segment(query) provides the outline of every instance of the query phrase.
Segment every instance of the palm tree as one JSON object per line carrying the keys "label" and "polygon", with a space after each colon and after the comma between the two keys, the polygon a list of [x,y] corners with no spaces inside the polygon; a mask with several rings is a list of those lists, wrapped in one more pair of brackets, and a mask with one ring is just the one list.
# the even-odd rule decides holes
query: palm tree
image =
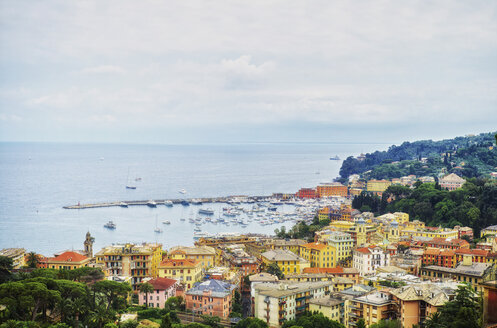
{"label": "palm tree", "polygon": [[39,259],[37,254],[34,252],[29,252],[27,256],[27,263],[29,268],[36,268],[39,263]]}
{"label": "palm tree", "polygon": [[146,308],[148,308],[148,294],[154,291],[154,286],[147,282],[140,284],[139,289],[141,293],[145,293],[146,299]]}
{"label": "palm tree", "polygon": [[107,311],[106,307],[104,306],[98,306],[98,307],[95,312],[91,312],[88,318],[88,322],[90,323],[92,327],[97,327],[102,328],[105,323],[109,322],[113,319],[114,315],[114,313]]}

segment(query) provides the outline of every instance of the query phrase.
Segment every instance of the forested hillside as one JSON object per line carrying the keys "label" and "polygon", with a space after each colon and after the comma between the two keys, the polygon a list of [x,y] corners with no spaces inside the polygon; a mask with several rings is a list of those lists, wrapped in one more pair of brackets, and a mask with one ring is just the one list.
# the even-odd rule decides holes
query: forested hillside
{"label": "forested hillside", "polygon": [[409,213],[411,220],[418,219],[430,226],[440,226],[453,228],[455,225],[468,226],[474,229],[475,236],[479,236],[479,231],[488,226],[497,224],[497,180],[471,178],[464,184],[462,188],[454,191],[441,190],[438,184],[417,182],[414,189],[404,186],[391,186],[383,193],[382,198],[365,192],[354,199],[352,203],[353,207],[362,211],[370,211],[380,214],[399,211]]}
{"label": "forested hillside", "polygon": [[[344,161],[340,170],[342,182],[352,174],[363,174],[366,178],[383,179],[390,179],[412,174],[419,176],[437,176],[444,168],[446,173],[454,173],[466,177],[477,177],[486,175],[493,171],[497,171],[497,150],[495,136],[496,132],[491,133],[485,133],[475,136],[460,137],[439,141],[425,140],[413,142],[405,142],[399,146],[392,145],[387,151],[378,151],[366,154],[364,160],[359,160],[351,156]],[[427,161],[422,161],[423,157]]]}

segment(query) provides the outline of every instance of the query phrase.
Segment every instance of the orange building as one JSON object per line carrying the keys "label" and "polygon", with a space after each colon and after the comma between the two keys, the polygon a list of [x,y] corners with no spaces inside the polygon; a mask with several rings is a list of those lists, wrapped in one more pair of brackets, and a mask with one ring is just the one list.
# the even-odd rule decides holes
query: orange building
{"label": "orange building", "polygon": [[301,188],[295,195],[296,198],[317,198],[318,196],[316,189],[312,188]]}
{"label": "orange building", "polygon": [[348,187],[343,185],[339,183],[332,183],[330,184],[324,184],[320,185],[317,187],[317,191],[318,197],[330,197],[334,196],[347,197],[348,195]]}
{"label": "orange building", "polygon": [[486,250],[478,249],[459,249],[455,251],[455,264],[459,263],[459,262],[463,261],[464,254],[465,255],[472,255],[472,262],[475,263],[487,263],[487,258],[490,252]]}
{"label": "orange building", "polygon": [[448,249],[431,248],[427,248],[424,252],[422,259],[422,263],[425,265],[436,265],[451,268],[455,267],[456,264],[455,259],[455,251]]}
{"label": "orange building", "polygon": [[79,253],[70,251],[67,251],[53,258],[48,258],[47,263],[47,267],[53,269],[64,269],[68,270],[82,267],[86,267],[90,261],[88,257]]}
{"label": "orange building", "polygon": [[185,295],[186,309],[191,311],[195,314],[203,315],[218,316],[222,318],[228,318],[230,313],[232,297],[236,286],[223,281],[210,279],[195,286],[186,292]]}

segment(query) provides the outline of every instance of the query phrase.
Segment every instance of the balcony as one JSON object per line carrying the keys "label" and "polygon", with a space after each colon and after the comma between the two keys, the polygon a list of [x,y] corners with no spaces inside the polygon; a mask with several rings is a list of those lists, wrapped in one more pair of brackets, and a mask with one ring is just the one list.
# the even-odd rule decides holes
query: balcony
{"label": "balcony", "polygon": [[306,309],[306,305],[299,305],[301,306],[297,306],[296,309],[298,311],[304,311]]}
{"label": "balcony", "polygon": [[286,301],[284,300],[279,300],[279,304],[278,302],[279,305],[286,304]]}
{"label": "balcony", "polygon": [[303,300],[307,297],[305,296],[300,296],[302,297],[297,297],[296,300],[297,301]]}
{"label": "balcony", "polygon": [[285,314],[286,310],[282,309],[284,310],[279,310],[279,313],[280,315]]}

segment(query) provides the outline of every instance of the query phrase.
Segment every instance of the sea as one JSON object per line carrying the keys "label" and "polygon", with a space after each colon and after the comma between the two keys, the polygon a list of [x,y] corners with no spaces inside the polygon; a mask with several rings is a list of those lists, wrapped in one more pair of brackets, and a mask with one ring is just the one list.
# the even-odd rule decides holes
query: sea
{"label": "sea", "polygon": [[[96,202],[209,197],[237,195],[262,196],[277,193],[294,193],[303,187],[314,187],[321,183],[330,182],[337,177],[343,158],[386,148],[387,144],[321,143],[282,143],[203,145],[149,145],[50,143],[18,143],[2,142],[0,148],[0,248],[20,247],[48,256],[60,251],[83,249],[83,241],[88,230],[95,239],[94,251],[115,243],[126,243],[159,242],[166,248],[178,245],[193,245],[193,233],[194,225],[180,219],[198,215],[198,208],[212,207],[217,217],[225,204],[210,204],[167,207],[159,204],[156,209],[145,206],[115,207],[87,209],[64,209],[63,206]],[[206,224],[200,228],[207,233],[231,232],[271,234],[283,225],[291,228],[292,222],[263,226],[251,221],[247,227]],[[118,226],[114,231],[103,227],[110,219]],[[136,189],[126,189],[126,184],[134,184]],[[329,160],[337,154],[342,160]],[[162,228],[162,233],[153,232],[156,227]],[[170,225],[162,224],[164,220],[170,221]],[[187,194],[179,193],[183,188]],[[282,212],[292,208],[281,208]]]}

